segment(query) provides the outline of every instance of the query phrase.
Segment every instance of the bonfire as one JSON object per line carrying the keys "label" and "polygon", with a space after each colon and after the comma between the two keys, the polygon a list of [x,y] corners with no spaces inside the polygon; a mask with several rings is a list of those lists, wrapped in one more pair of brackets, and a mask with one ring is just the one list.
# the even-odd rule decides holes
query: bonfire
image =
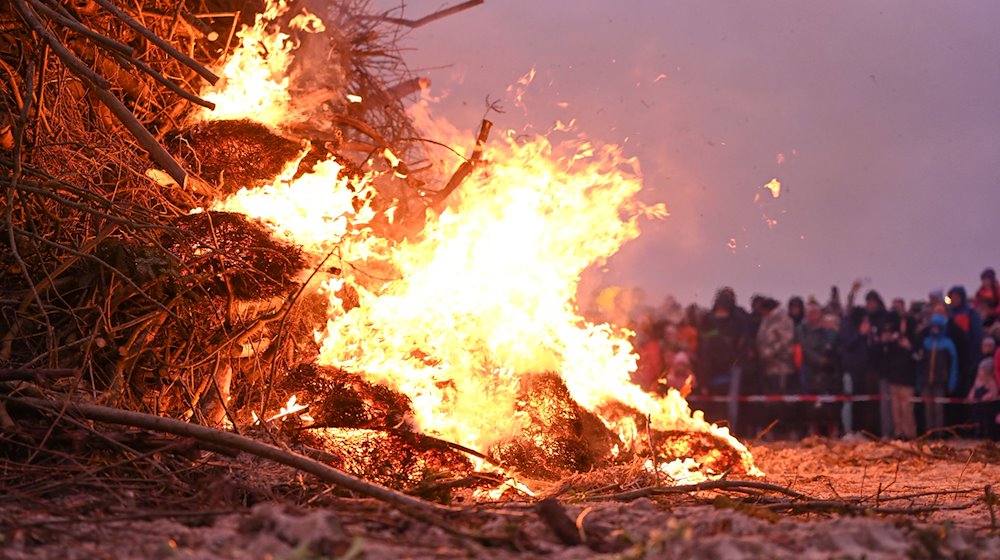
{"label": "bonfire", "polygon": [[[640,204],[641,167],[617,146],[596,144],[579,135],[526,136],[503,127],[502,115],[488,112],[472,133],[434,118],[425,80],[409,74],[392,41],[400,27],[420,26],[482,3],[466,1],[416,21],[374,11],[364,2],[298,3],[270,0],[253,12],[222,5],[118,5],[106,0],[66,4],[45,0],[15,0],[0,12],[5,29],[2,152],[5,224],[0,280],[4,288],[0,419],[7,434],[0,449],[15,494],[60,502],[76,482],[108,488],[117,501],[97,508],[112,518],[125,504],[148,509],[163,499],[176,505],[155,509],[168,518],[195,498],[209,504],[228,492],[211,489],[234,472],[299,486],[285,495],[305,505],[325,496],[353,508],[387,520],[398,511],[482,546],[521,550],[518,534],[483,526],[481,507],[494,507],[492,522],[529,503],[557,542],[601,552],[624,551],[632,544],[619,533],[586,525],[587,508],[568,514],[566,502],[573,495],[612,501],[673,494],[780,495],[768,504],[865,511],[863,500],[828,503],[768,481],[745,444],[689,406],[680,390],[651,395],[629,381],[637,362],[629,329],[583,317],[576,298],[580,277],[639,235],[642,221],[664,217],[663,207]],[[296,537],[284,534],[320,556],[359,554],[336,530],[327,541]],[[170,481],[164,492],[116,489],[129,478]],[[247,522],[281,525],[285,512],[255,510]],[[242,502],[260,501],[260,494],[240,486]]]}

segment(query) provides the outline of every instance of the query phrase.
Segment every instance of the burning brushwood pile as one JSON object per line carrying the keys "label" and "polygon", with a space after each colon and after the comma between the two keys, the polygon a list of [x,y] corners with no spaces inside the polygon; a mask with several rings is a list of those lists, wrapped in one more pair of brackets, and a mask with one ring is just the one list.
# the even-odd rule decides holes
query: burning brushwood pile
{"label": "burning brushwood pile", "polygon": [[[625,329],[584,320],[575,308],[576,285],[585,268],[601,263],[638,234],[638,220],[662,211],[635,201],[642,184],[637,165],[615,147],[519,137],[484,120],[474,135],[432,122],[418,93],[425,82],[405,71],[391,40],[396,26],[422,24],[480,3],[465,2],[416,22],[370,12],[367,2],[268,2],[254,7],[220,0],[122,5],[106,1],[13,0],[0,10],[4,47],[0,56],[0,163],[5,197],[0,276],[4,299],[0,328],[0,408],[7,473],[57,472],[56,462],[74,454],[95,461],[112,450],[128,457],[100,469],[112,480],[128,466],[196,487],[190,471],[209,457],[233,457],[241,451],[307,472],[341,489],[431,516],[454,511],[433,501],[528,499],[595,473],[631,473],[632,483],[656,488],[758,478],[763,475],[745,445],[689,408],[680,392],[654,397],[629,382],[636,358]],[[560,505],[546,502],[541,514],[554,528],[568,520]]]}

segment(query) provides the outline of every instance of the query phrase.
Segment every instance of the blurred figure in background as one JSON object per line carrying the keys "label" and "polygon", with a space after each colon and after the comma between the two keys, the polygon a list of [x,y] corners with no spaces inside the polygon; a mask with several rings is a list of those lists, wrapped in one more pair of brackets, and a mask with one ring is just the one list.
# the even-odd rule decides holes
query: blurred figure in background
{"label": "blurred figure in background", "polygon": [[917,433],[913,402],[916,380],[916,371],[912,356],[913,344],[911,337],[911,330],[905,317],[901,317],[893,311],[888,313],[885,317],[877,348],[877,366],[881,376],[889,388],[893,430],[891,437],[904,440],[916,438]]}
{"label": "blurred figure in background", "polygon": [[706,403],[714,406],[704,406],[706,416],[715,421],[727,418],[732,431],[737,432],[739,416],[739,398],[743,366],[746,358],[749,329],[748,313],[737,305],[735,293],[732,288],[724,287],[717,292],[712,308],[704,317],[699,330],[698,349],[698,363],[699,385],[702,391],[712,395],[729,397],[728,406],[715,406],[718,403]]}
{"label": "blurred figure in background", "polygon": [[[760,360],[762,375],[760,382],[763,394],[781,395],[796,394],[800,392],[799,376],[795,370],[793,358],[793,344],[795,333],[794,323],[777,300],[770,298],[763,298],[760,305],[761,315],[761,322],[755,339],[757,352]],[[759,420],[768,423],[774,419],[779,420],[777,431],[790,436],[796,430],[796,422],[788,403],[773,403],[768,410],[770,412]]]}
{"label": "blurred figure in background", "polygon": [[888,311],[880,294],[874,290],[869,290],[865,296],[865,305],[869,328],[868,336],[869,366],[869,371],[866,376],[866,387],[873,390],[877,389],[880,399],[878,403],[879,419],[879,428],[878,433],[884,438],[890,438],[893,434],[891,392],[887,378],[882,371],[883,359],[881,355],[882,333],[887,323]]}
{"label": "blurred figure in background", "polygon": [[672,363],[669,366],[668,372],[665,380],[667,389],[675,389],[682,392],[682,396],[686,396],[685,391],[685,387],[689,387],[693,381],[692,377],[694,374],[691,365],[690,358],[686,352],[678,352],[674,355]]}
{"label": "blurred figure in background", "polygon": [[974,299],[980,306],[984,327],[989,327],[994,324],[1000,311],[1000,283],[998,283],[996,273],[993,268],[986,268],[980,275],[981,284],[976,293]]}
{"label": "blurred figure in background", "polygon": [[[951,397],[965,397],[972,385],[980,359],[982,339],[984,335],[981,315],[969,304],[965,288],[960,285],[955,285],[947,292],[950,319],[958,328],[961,333],[954,341],[958,355],[958,381],[956,386],[947,393]],[[968,418],[968,407],[963,404],[950,404],[945,407],[945,424],[956,425],[964,424]]]}
{"label": "blurred figure in background", "polygon": [[897,314],[901,318],[906,318],[908,314],[906,303],[904,298],[897,297],[892,300],[889,310]]}
{"label": "blurred figure in background", "polygon": [[[801,376],[804,393],[815,394],[836,394],[840,392],[841,382],[838,371],[837,331],[825,326],[821,306],[815,302],[811,302],[806,305],[803,323],[798,327],[798,339],[802,347],[802,365]],[[825,403],[815,402],[808,411],[810,434],[833,437],[837,435],[839,423],[839,403]]]}
{"label": "blurred figure in background", "polygon": [[683,317],[677,327],[677,340],[681,349],[688,353],[690,358],[697,355],[698,347],[698,326],[701,322],[703,313],[701,309],[695,304],[691,304],[685,309]]}
{"label": "blurred figure in background", "polygon": [[803,298],[799,296],[793,296],[788,300],[787,312],[796,327],[802,322],[805,312],[805,306]]}
{"label": "blurred figure in background", "polygon": [[958,384],[958,355],[954,343],[947,335],[948,318],[938,310],[930,317],[927,333],[922,344],[917,381],[917,389],[924,400],[925,430],[931,432],[940,430],[944,425],[944,405],[933,400],[943,397],[950,391],[954,391]]}
{"label": "blurred figure in background", "polygon": [[[750,300],[750,312],[748,316],[748,325],[747,348],[741,387],[741,395],[753,395],[766,392],[763,383],[763,369],[762,362],[756,342],[764,315],[763,306],[767,298],[759,294],[754,294]],[[743,422],[747,433],[757,433],[771,421],[771,411],[767,403],[744,403],[742,407]]]}
{"label": "blurred figure in background", "polygon": [[632,381],[644,390],[649,391],[655,391],[664,370],[663,351],[661,344],[662,332],[658,332],[658,325],[654,323],[652,317],[644,314],[638,321],[635,342],[635,349],[638,356],[637,368],[632,377]]}
{"label": "blurred figure in background", "polygon": [[844,308],[840,296],[839,288],[835,285],[831,286],[830,295],[827,303],[823,309],[823,313],[830,313],[842,318],[844,312]]}
{"label": "blurred figure in background", "polygon": [[[869,368],[867,343],[868,325],[865,308],[854,306],[847,311],[846,316],[842,319],[839,334],[839,345],[844,393],[850,396],[856,392],[867,394],[864,382],[865,376]],[[854,413],[854,403],[847,401],[842,408],[842,426],[845,434],[862,429],[875,433],[876,427],[855,422]]]}
{"label": "blurred figure in background", "polygon": [[982,349],[983,357],[979,364],[974,382],[966,398],[975,402],[972,404],[971,419],[976,425],[975,437],[991,439],[995,440],[1000,436],[997,421],[1000,402],[995,400],[1000,394],[994,359],[996,348],[995,340],[990,336],[983,338]]}

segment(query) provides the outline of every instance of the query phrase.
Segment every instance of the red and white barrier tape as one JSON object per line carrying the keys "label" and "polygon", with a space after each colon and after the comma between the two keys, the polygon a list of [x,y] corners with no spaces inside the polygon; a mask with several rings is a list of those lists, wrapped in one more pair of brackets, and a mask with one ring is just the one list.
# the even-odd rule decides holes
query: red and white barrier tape
{"label": "red and white barrier tape", "polygon": [[[782,395],[744,395],[733,397],[722,395],[701,395],[691,394],[686,399],[691,402],[729,402],[733,401],[757,403],[800,402],[830,403],[839,402],[866,402],[882,400],[882,396],[878,394],[852,395],[832,394],[804,394]],[[952,397],[939,397],[927,398],[917,396],[910,398],[911,402],[918,403],[972,404],[983,401]],[[1000,400],[999,398],[990,399],[988,402]]]}

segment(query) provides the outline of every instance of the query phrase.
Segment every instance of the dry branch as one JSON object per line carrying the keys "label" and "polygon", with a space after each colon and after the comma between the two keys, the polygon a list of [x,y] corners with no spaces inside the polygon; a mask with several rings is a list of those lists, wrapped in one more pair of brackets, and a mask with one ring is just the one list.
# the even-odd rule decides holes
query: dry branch
{"label": "dry branch", "polygon": [[136,118],[134,114],[113,94],[109,91],[110,85],[104,78],[91,69],[45,28],[38,15],[24,0],[13,0],[15,6],[28,25],[48,44],[69,70],[86,82],[92,85],[95,96],[113,113],[132,135],[143,149],[147,151],[153,161],[159,165],[180,185],[186,185],[188,174]]}
{"label": "dry branch", "polygon": [[413,28],[418,28],[438,20],[482,4],[486,0],[469,0],[444,9],[415,20],[392,17],[384,15],[380,16],[368,16],[364,19],[375,19],[397,25]]}
{"label": "dry branch", "polygon": [[79,375],[79,370],[62,368],[57,368],[53,369],[45,368],[30,369],[26,368],[10,368],[8,369],[0,369],[0,382],[11,381],[32,381],[44,378],[53,379],[69,377],[73,377]]}
{"label": "dry branch", "polygon": [[347,490],[379,500],[397,507],[438,514],[454,513],[455,509],[422,500],[379,485],[364,481],[349,474],[294,452],[281,449],[275,446],[243,436],[208,427],[153,415],[91,404],[62,402],[28,397],[11,398],[6,401],[52,412],[78,415],[90,420],[158,431],[191,438],[211,444],[245,452],[307,472],[328,483],[334,484]]}
{"label": "dry branch", "polygon": [[79,34],[93,41],[102,47],[119,53],[127,56],[131,56],[135,53],[133,48],[113,39],[107,37],[90,29],[77,20],[56,11],[38,0],[29,0],[33,8],[41,12],[51,19]]}
{"label": "dry branch", "polygon": [[215,74],[189,56],[181,52],[110,2],[106,0],[95,0],[101,6],[152,43],[211,83],[216,84],[220,78]]}
{"label": "dry branch", "polygon": [[461,184],[472,172],[481,159],[485,144],[488,138],[493,123],[489,120],[483,119],[481,125],[473,152],[470,158],[463,162],[458,168],[443,189],[435,195],[432,199],[431,207],[440,211],[447,197],[458,188]]}

